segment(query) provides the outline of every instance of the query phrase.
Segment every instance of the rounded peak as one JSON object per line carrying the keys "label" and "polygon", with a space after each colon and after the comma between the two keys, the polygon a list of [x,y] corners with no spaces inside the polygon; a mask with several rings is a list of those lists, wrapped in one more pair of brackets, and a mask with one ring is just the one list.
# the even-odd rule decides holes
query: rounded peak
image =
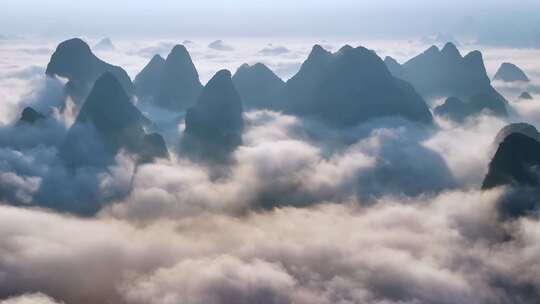
{"label": "rounded peak", "polygon": [[68,60],[69,58],[80,57],[92,57],[93,55],[90,46],[86,42],[79,38],[74,38],[62,42],[58,45],[50,61],[57,60]]}
{"label": "rounded peak", "polygon": [[165,60],[161,55],[157,54],[153,56],[150,62],[164,62]]}
{"label": "rounded peak", "polygon": [[520,69],[517,67],[518,66],[514,64],[509,62],[504,62],[501,64],[501,68],[516,68]]}
{"label": "rounded peak", "polygon": [[465,58],[474,59],[479,59],[483,60],[483,56],[481,52],[477,50],[476,50],[469,52],[465,57]]}
{"label": "rounded peak", "polygon": [[538,141],[540,141],[540,134],[536,128],[536,127],[530,124],[522,122],[517,123],[512,123],[502,128],[498,133],[495,139],[495,144],[497,145],[504,141],[505,138],[512,134],[517,133],[525,135]]}
{"label": "rounded peak", "polygon": [[86,42],[79,38],[73,38],[62,42],[57,46],[55,53],[54,52],[53,56],[65,58],[65,57],[82,56],[92,56],[93,54],[90,47]]}
{"label": "rounded peak", "polygon": [[447,42],[441,51],[441,53],[449,56],[456,57],[461,57],[461,55],[458,49],[455,44],[451,42]]}
{"label": "rounded peak", "polygon": [[533,99],[532,95],[528,92],[524,91],[526,92],[523,92],[520,94],[519,99],[522,99],[529,100]]}
{"label": "rounded peak", "polygon": [[244,63],[240,66],[239,66],[238,70],[243,70],[250,69],[252,66],[247,63]]}
{"label": "rounded peak", "polygon": [[80,38],[74,38],[62,42],[58,45],[47,66],[46,73],[48,75],[58,75],[64,77],[69,77],[75,74],[82,74],[87,73],[89,67],[98,59],[92,52],[88,44]]}
{"label": "rounded peak", "polygon": [[219,70],[212,78],[211,81],[214,80],[222,80],[229,79],[233,76],[232,75],[230,71],[226,69],[221,69],[223,70]]}
{"label": "rounded peak", "polygon": [[521,147],[526,147],[524,146],[530,147],[530,145],[536,145],[540,144],[540,142],[536,139],[528,135],[524,134],[520,132],[513,132],[505,137],[501,144],[501,146],[503,145]]}
{"label": "rounded peak", "polygon": [[425,54],[438,54],[440,52],[439,48],[435,45],[433,45],[427,49],[424,53]]}
{"label": "rounded peak", "polygon": [[254,68],[258,69],[265,68],[266,70],[267,66],[266,65],[260,62],[258,62],[253,65],[251,66]]}
{"label": "rounded peak", "polygon": [[38,113],[33,107],[29,106],[28,106],[24,108],[22,112],[23,115],[33,113]]}
{"label": "rounded peak", "polygon": [[338,50],[338,54],[339,53],[347,52],[350,51],[355,49],[351,46],[347,44],[343,46]]}
{"label": "rounded peak", "polygon": [[174,46],[167,57],[167,59],[174,57],[189,57],[189,53],[187,49],[184,45],[180,44],[178,44]]}
{"label": "rounded peak", "polygon": [[187,48],[182,44],[177,44],[172,48],[171,52],[173,52],[186,51],[187,53]]}
{"label": "rounded peak", "polygon": [[503,81],[508,82],[520,81],[529,82],[530,80],[523,70],[516,65],[508,62],[503,62],[495,74],[494,79]]}
{"label": "rounded peak", "polygon": [[323,51],[323,52],[327,51],[321,46],[322,45],[316,44],[312,47],[312,52],[315,52],[313,51],[318,52]]}
{"label": "rounded peak", "polygon": [[443,52],[444,50],[445,49],[456,49],[457,51],[457,46],[452,42],[449,42],[445,43],[445,44],[443,48]]}
{"label": "rounded peak", "polygon": [[477,50],[476,50],[468,53],[464,58],[466,62],[470,64],[481,65],[483,66],[483,56],[481,52]]}
{"label": "rounded peak", "polygon": [[33,123],[38,120],[41,119],[45,118],[45,116],[33,108],[29,106],[27,106],[22,111],[20,120],[23,121],[31,123]]}
{"label": "rounded peak", "polygon": [[89,46],[85,41],[80,38],[71,38],[73,39],[69,39],[62,42],[58,45],[57,49],[65,49],[63,48],[70,49],[85,49],[90,51],[90,47]]}

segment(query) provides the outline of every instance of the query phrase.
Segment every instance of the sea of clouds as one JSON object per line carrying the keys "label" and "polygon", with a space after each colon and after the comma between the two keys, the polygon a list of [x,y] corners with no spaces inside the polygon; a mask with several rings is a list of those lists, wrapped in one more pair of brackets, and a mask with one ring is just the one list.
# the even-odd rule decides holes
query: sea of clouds
{"label": "sea of clouds", "polygon": [[[493,84],[509,101],[513,110],[507,119],[480,116],[459,124],[437,118],[432,128],[393,118],[378,119],[349,129],[335,129],[315,121],[264,110],[246,112],[243,144],[232,153],[230,163],[215,165],[196,161],[176,152],[184,122],[167,113],[143,109],[150,118],[159,121],[172,157],[138,167],[128,154],[118,154],[116,163],[105,170],[86,168],[68,173],[56,156],[58,148],[76,113],[50,111],[63,95],[62,82],[44,78],[45,67],[58,41],[44,41],[19,38],[0,40],[0,222],[0,300],[2,304],[39,303],[321,303],[424,304],[433,303],[536,303],[540,295],[540,220],[536,217],[504,218],[499,207],[507,189],[479,190],[494,150],[493,141],[498,130],[510,122],[524,121],[540,127],[540,50],[528,49],[496,49],[462,44],[461,50],[482,49],[489,75],[493,75],[501,62],[510,61],[521,66],[533,81],[529,84]],[[124,67],[133,79],[155,53],[165,57],[175,43],[185,43],[204,83],[222,67],[233,71],[243,63],[264,62],[284,80],[294,75],[315,42],[334,52],[345,43],[373,48],[380,56],[392,55],[402,63],[428,47],[418,41],[319,41],[222,39],[114,40],[115,50],[96,51],[96,55],[110,63]],[[15,124],[23,107],[30,104],[52,117],[38,128]],[[89,204],[104,206],[96,216],[80,217],[62,212],[61,204]],[[516,99],[526,89],[536,98],[528,102]],[[98,40],[86,38],[91,46]],[[36,206],[57,206],[56,210]]]}

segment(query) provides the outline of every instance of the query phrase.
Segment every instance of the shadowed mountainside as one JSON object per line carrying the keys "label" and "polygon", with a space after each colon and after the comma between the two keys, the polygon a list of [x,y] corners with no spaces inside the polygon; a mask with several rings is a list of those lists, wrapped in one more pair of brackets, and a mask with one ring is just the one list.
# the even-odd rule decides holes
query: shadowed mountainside
{"label": "shadowed mountainside", "polygon": [[409,83],[394,77],[389,71],[382,60],[372,51],[362,47],[353,48],[349,46],[345,46],[335,53],[331,53],[316,44],[298,73],[286,82],[278,109],[282,109],[286,112],[297,115],[315,117],[333,125],[350,126],[375,118],[387,116],[401,116],[410,120],[428,124],[432,122],[432,116],[424,100]]}

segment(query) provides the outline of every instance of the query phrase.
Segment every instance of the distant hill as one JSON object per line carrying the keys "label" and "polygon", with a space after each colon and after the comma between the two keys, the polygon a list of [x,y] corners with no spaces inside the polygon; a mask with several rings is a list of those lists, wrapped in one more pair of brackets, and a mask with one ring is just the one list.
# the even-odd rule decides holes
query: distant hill
{"label": "distant hill", "polygon": [[524,82],[528,82],[530,81],[526,74],[517,66],[511,63],[504,62],[501,66],[500,66],[493,79],[495,80],[499,80],[505,82],[514,82],[519,81]]}
{"label": "distant hill", "polygon": [[518,98],[520,100],[532,100],[533,98],[533,96],[528,92],[522,92]]}
{"label": "distant hill", "polygon": [[442,105],[438,106],[434,109],[434,114],[448,118],[457,122],[462,122],[467,118],[471,116],[477,115],[483,112],[498,116],[504,116],[508,115],[505,103],[501,100],[497,98],[493,98],[486,94],[479,94],[473,96],[465,101],[455,97],[448,98]]}
{"label": "distant hill", "polygon": [[115,50],[115,47],[110,38],[103,38],[95,44],[93,49],[95,50],[104,51],[110,51]]}
{"label": "distant hill", "polygon": [[45,119],[45,116],[37,111],[33,108],[31,107],[27,107],[23,109],[19,122],[24,123],[33,124],[38,121]]}
{"label": "distant hill", "polygon": [[405,80],[412,84],[424,98],[441,98],[456,97],[462,100],[468,100],[476,96],[482,96],[487,97],[495,103],[507,103],[503,96],[501,95],[492,87],[484,65],[482,54],[478,51],[469,52],[464,58],[453,43],[448,43],[440,50],[434,45],[421,54],[398,66],[396,62],[389,59],[386,63],[390,70],[395,76]]}

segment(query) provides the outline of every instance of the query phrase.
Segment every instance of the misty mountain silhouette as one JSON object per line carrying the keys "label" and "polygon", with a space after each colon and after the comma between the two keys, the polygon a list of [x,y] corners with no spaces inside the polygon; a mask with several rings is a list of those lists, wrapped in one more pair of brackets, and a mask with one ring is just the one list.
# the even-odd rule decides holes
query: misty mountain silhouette
{"label": "misty mountain silhouette", "polygon": [[349,46],[345,46],[335,53],[331,53],[325,50],[319,45],[315,45],[307,59],[302,65],[299,72],[286,83],[282,95],[282,102],[279,106],[286,112],[298,115],[315,117],[334,125],[349,126],[364,122],[370,119],[385,116],[401,116],[410,120],[425,123],[432,123],[432,116],[424,100],[411,85],[404,81],[396,78],[390,73],[382,60],[372,51],[362,47],[353,48]]}
{"label": "misty mountain silhouette", "polygon": [[489,165],[489,170],[483,182],[482,189],[490,189],[494,187],[504,185],[527,186],[539,186],[540,146],[540,142],[533,138],[520,132],[515,132],[506,136],[499,146],[494,156]]}
{"label": "misty mountain silhouette", "polygon": [[206,152],[220,154],[220,152],[229,152],[241,143],[241,137],[244,126],[242,114],[243,112],[242,100],[233,83],[231,77],[231,73],[227,70],[221,70],[215,74],[203,89],[195,105],[187,111],[185,122],[185,146],[190,149],[206,155]]}
{"label": "misty mountain silhouette", "polygon": [[135,78],[133,83],[135,88],[136,95],[142,100],[149,98],[155,98],[159,91],[161,84],[161,78],[163,74],[165,66],[165,60],[159,55],[155,55],[143,69]]}
{"label": "misty mountain silhouette", "polygon": [[66,85],[67,92],[72,96],[76,103],[81,103],[87,96],[97,78],[106,72],[112,73],[118,80],[124,89],[129,95],[133,95],[133,86],[127,73],[120,67],[109,64],[101,60],[93,54],[88,45],[82,40],[78,38],[74,38],[60,43],[51,57],[46,70],[46,75],[53,77],[57,76],[69,79]]}
{"label": "misty mountain silhouette", "polygon": [[121,149],[139,156],[139,161],[147,161],[157,157],[167,157],[163,139],[156,139],[160,135],[155,134],[148,136],[145,132],[144,128],[149,122],[133,104],[119,82],[113,74],[107,72],[98,79],[82,107],[73,125],[68,132],[66,138],[59,151],[59,156],[69,167],[88,166],[102,166],[110,162]]}
{"label": "misty mountain silhouette", "polygon": [[96,50],[107,51],[111,51],[115,49],[115,48],[110,38],[104,38],[99,41],[99,42],[95,44],[93,49]]}
{"label": "misty mountain silhouette", "polygon": [[22,122],[32,124],[39,120],[45,119],[45,116],[34,109],[35,108],[29,107],[25,107],[22,112],[19,122]]}
{"label": "misty mountain silhouette", "polygon": [[494,103],[507,102],[491,85],[484,64],[482,54],[478,51],[473,51],[462,57],[459,51],[453,43],[447,43],[441,51],[435,46],[430,47],[428,50],[404,63],[400,68],[395,67],[395,62],[388,60],[387,65],[394,75],[411,83],[424,98],[441,98],[456,97],[462,100],[467,100],[475,96],[489,96]]}
{"label": "misty mountain silhouette", "polygon": [[154,93],[153,100],[156,105],[174,111],[184,111],[194,104],[199,95],[202,88],[197,71],[186,48],[182,45],[176,45],[169,54],[161,67],[160,59],[155,57],[153,59],[137,77],[139,79],[138,84],[139,90],[152,93],[155,84],[158,90]]}
{"label": "misty mountain silhouette", "polygon": [[242,99],[243,105],[247,108],[254,108],[265,109],[272,108],[275,103],[281,89],[284,87],[285,83],[265,65],[261,63],[258,63],[251,66],[247,64],[240,66],[234,75],[232,80]]}
{"label": "misty mountain silhouette", "polygon": [[465,102],[458,98],[454,97],[447,98],[445,102],[434,109],[434,114],[448,118],[457,122],[463,122],[468,117],[480,114],[483,111],[496,116],[506,116],[507,112],[505,103],[499,99],[485,94],[478,94],[468,99]]}
{"label": "misty mountain silhouette", "polygon": [[532,100],[533,98],[533,96],[528,92],[522,92],[518,98],[520,100]]}
{"label": "misty mountain silhouette", "polygon": [[515,82],[517,81],[528,82],[530,81],[526,74],[517,66],[511,63],[504,62],[501,66],[500,66],[493,79],[496,80],[500,80],[506,82]]}

